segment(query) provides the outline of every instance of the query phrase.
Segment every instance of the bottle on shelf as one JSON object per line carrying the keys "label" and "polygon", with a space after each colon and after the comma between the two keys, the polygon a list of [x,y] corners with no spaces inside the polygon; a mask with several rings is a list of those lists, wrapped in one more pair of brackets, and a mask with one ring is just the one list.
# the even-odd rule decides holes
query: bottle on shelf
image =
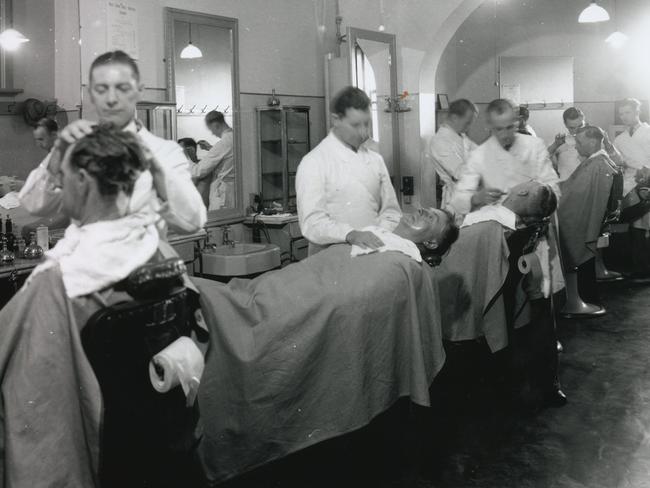
{"label": "bottle on shelf", "polygon": [[15,259],[15,256],[13,252],[7,248],[7,239],[5,236],[2,240],[2,248],[0,251],[0,265],[12,264]]}
{"label": "bottle on shelf", "polygon": [[13,233],[13,223],[11,219],[10,215],[7,215],[5,223],[5,234],[7,241],[7,247],[10,251],[14,251],[15,241],[15,236]]}
{"label": "bottle on shelf", "polygon": [[36,235],[33,231],[30,234],[30,244],[25,248],[24,253],[24,258],[29,259],[37,259],[43,256],[44,251],[42,247],[37,244],[36,239]]}

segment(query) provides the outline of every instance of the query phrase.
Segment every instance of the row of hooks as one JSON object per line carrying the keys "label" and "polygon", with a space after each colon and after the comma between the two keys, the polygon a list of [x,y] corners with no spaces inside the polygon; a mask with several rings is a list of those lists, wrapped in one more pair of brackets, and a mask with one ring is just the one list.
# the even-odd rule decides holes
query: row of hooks
{"label": "row of hooks", "polygon": [[200,113],[197,109],[197,104],[194,104],[189,110],[183,111],[184,104],[180,106],[176,109],[178,114],[204,114],[210,111],[220,111],[224,114],[228,114],[230,109],[230,105],[221,110],[220,110],[218,105],[212,109],[208,110],[208,106],[207,104],[202,108],[200,109]]}

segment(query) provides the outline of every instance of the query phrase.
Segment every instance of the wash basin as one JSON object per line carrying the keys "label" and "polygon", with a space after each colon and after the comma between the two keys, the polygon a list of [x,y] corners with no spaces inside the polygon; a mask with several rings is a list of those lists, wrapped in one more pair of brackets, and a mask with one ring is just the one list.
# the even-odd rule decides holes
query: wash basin
{"label": "wash basin", "polygon": [[280,248],[272,244],[242,243],[237,243],[233,245],[226,245],[206,248],[201,251],[203,274],[225,277],[245,276],[258,274],[279,267],[281,262],[280,255]]}

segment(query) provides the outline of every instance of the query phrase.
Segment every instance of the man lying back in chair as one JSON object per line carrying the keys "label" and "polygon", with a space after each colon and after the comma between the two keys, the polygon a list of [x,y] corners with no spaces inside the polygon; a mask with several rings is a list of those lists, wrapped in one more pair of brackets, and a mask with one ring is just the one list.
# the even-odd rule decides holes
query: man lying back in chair
{"label": "man lying back in chair", "polygon": [[136,180],[148,166],[135,135],[102,125],[67,149],[58,182],[63,190],[63,208],[74,223],[67,228],[64,238],[45,255],[45,261],[36,268],[23,287],[0,312],[0,363],[2,396],[0,434],[0,478],[11,487],[54,486],[95,486],[98,460],[101,396],[98,384],[81,346],[79,332],[90,316],[104,305],[125,299],[126,295],[112,291],[111,287],[149,260],[156,252],[159,240],[155,225],[157,214],[126,214]]}

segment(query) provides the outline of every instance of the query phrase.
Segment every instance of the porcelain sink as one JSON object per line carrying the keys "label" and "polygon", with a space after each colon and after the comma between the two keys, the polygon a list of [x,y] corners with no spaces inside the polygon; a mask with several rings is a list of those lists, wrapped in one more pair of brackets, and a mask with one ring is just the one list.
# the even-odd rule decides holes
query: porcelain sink
{"label": "porcelain sink", "polygon": [[203,249],[202,255],[203,274],[227,277],[244,276],[260,273],[279,267],[281,262],[280,255],[280,248],[272,244],[242,243],[237,243],[233,246],[227,245]]}

